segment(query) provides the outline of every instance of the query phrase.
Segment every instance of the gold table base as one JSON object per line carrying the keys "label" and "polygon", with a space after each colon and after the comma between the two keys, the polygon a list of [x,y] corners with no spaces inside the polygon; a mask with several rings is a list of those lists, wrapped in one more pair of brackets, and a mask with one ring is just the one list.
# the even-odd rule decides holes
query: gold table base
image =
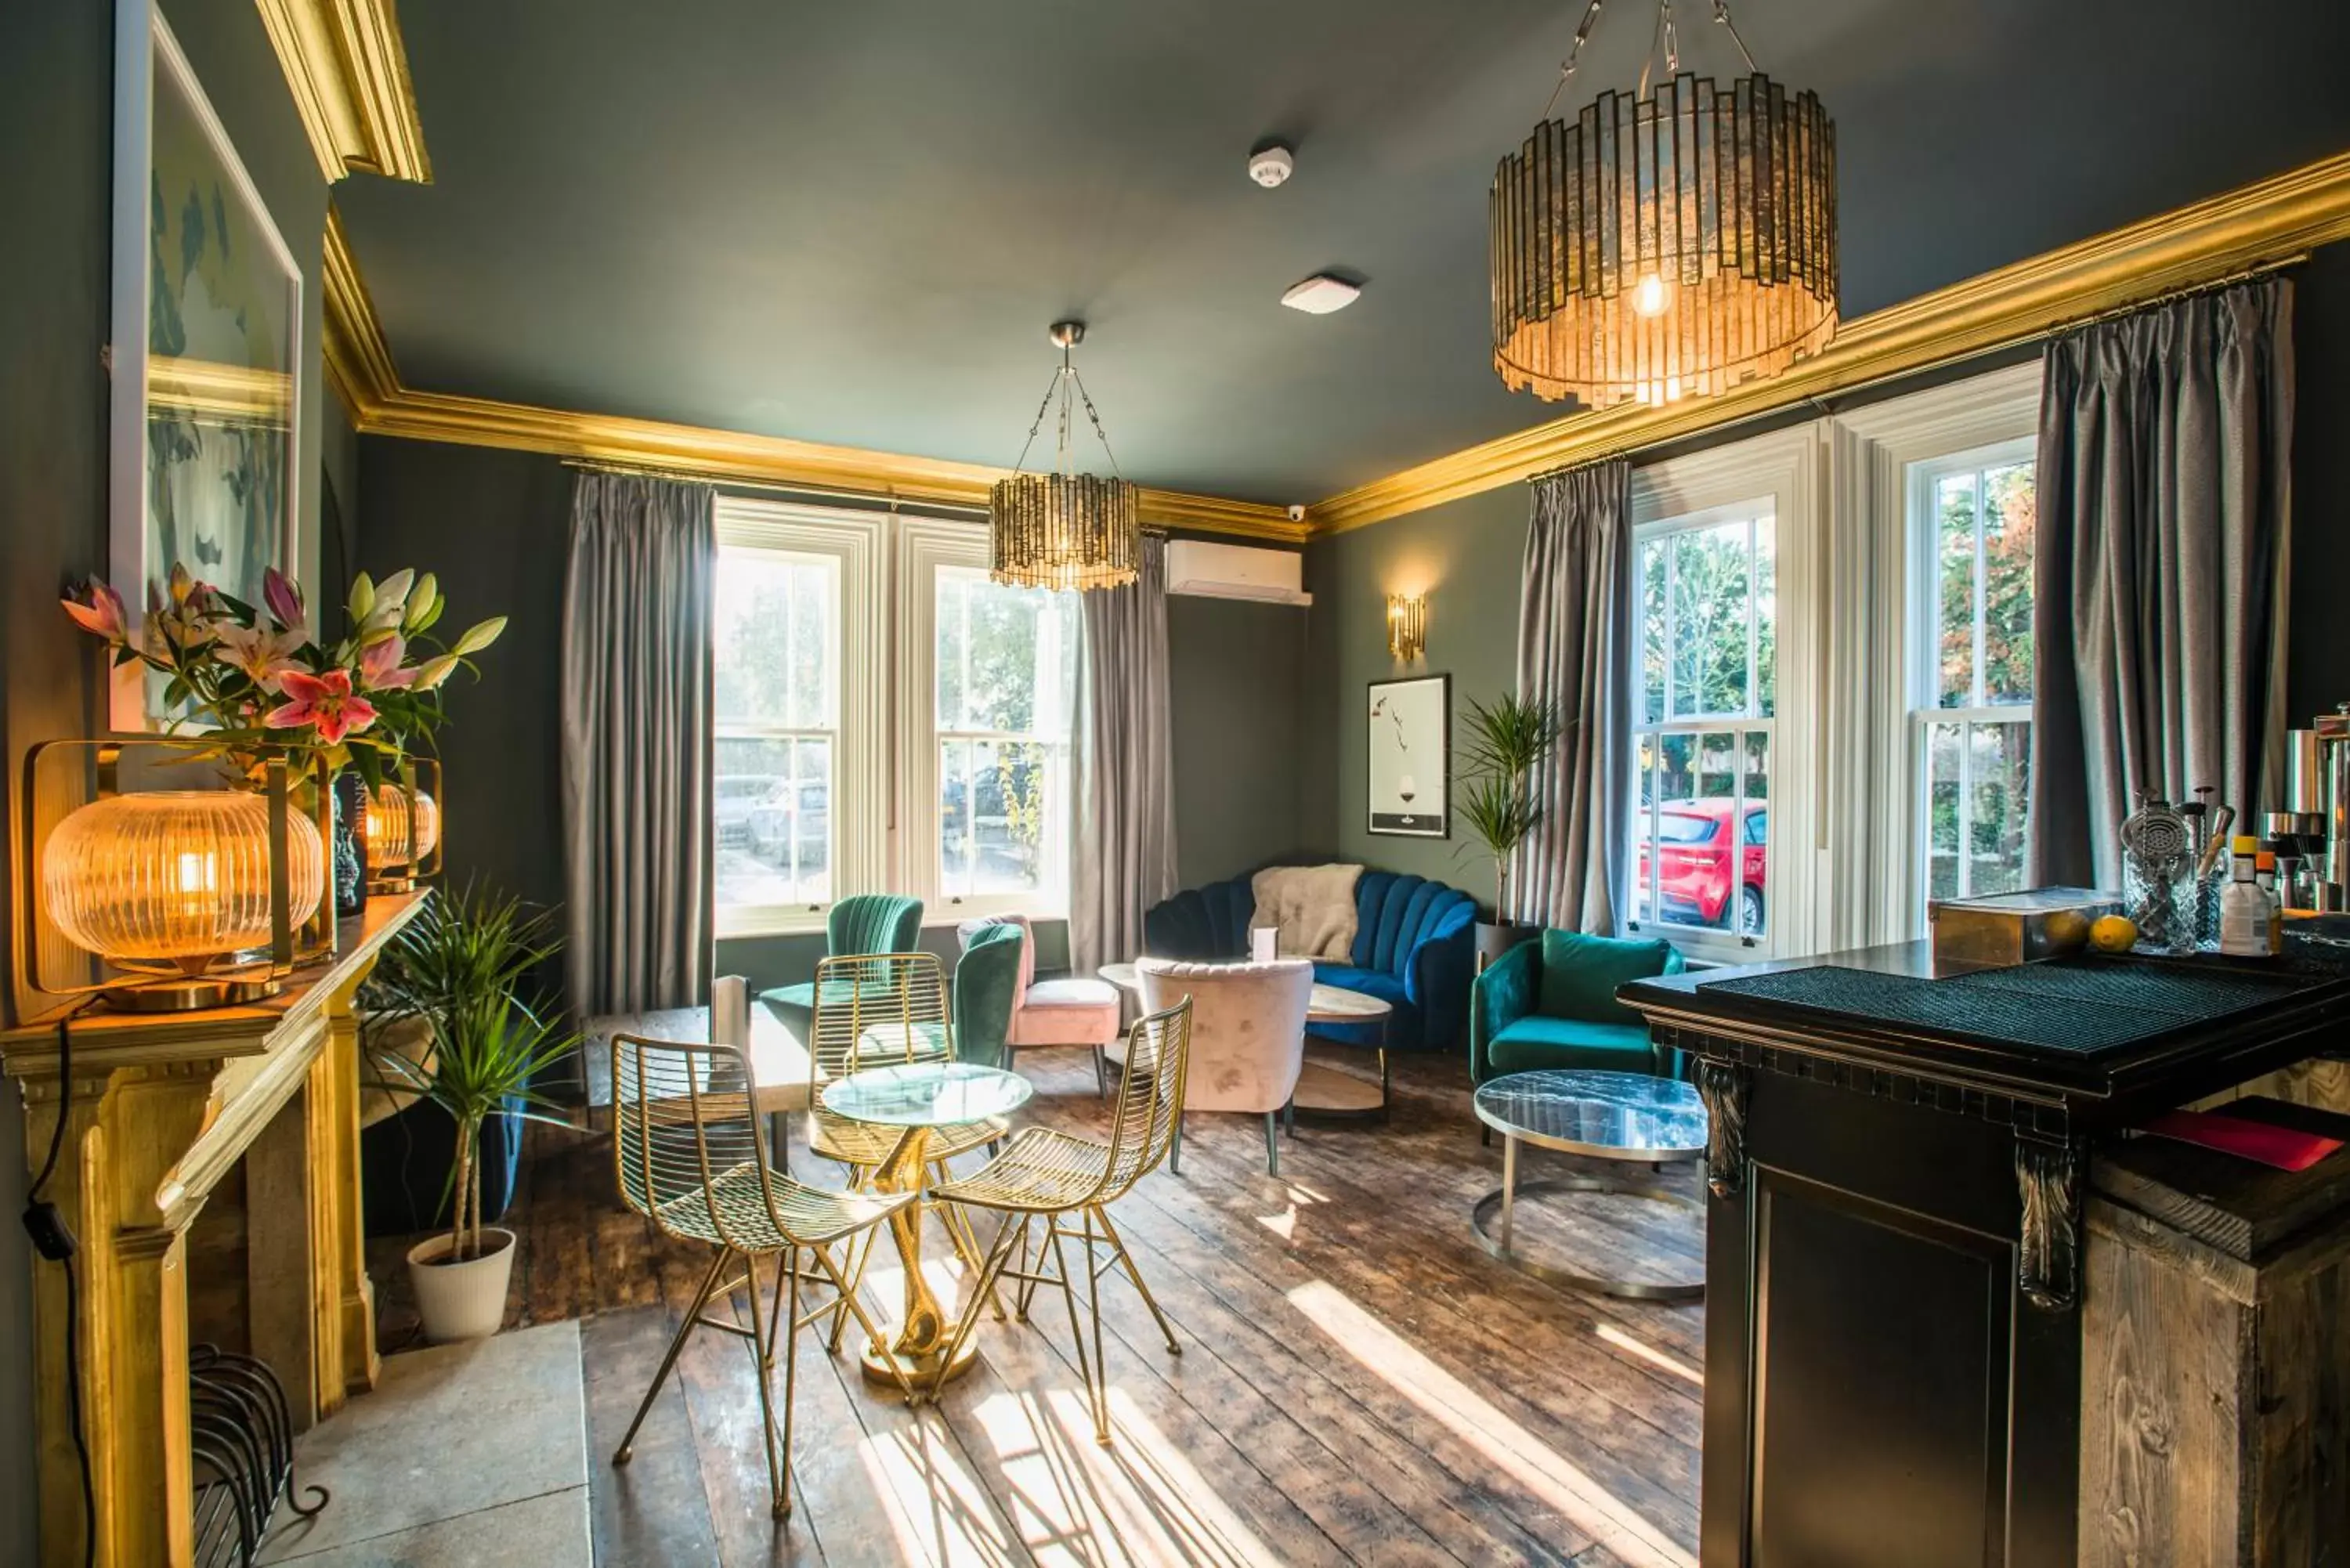
{"label": "gold table base", "polygon": [[[901,1321],[888,1346],[870,1343],[860,1358],[864,1375],[869,1383],[896,1387],[901,1374],[917,1390],[931,1390],[967,1373],[977,1357],[976,1341],[966,1336],[959,1351],[950,1356],[948,1348],[955,1345],[958,1322],[946,1317],[922,1271],[920,1241],[923,1212],[932,1205],[926,1198],[894,1211],[888,1221],[903,1269],[904,1291]],[[885,1191],[921,1191],[926,1178],[931,1128],[907,1127],[894,1151],[876,1172],[876,1186]],[[979,1303],[970,1303],[964,1310],[980,1311]]]}

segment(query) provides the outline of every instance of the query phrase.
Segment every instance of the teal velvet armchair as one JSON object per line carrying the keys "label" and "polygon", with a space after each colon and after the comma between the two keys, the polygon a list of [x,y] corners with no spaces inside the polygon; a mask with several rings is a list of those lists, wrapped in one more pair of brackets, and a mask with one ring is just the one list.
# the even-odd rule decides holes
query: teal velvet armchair
{"label": "teal velvet armchair", "polygon": [[1613,1070],[1678,1078],[1680,1075],[1679,1052],[1655,1046],[1640,1016],[1614,999],[1617,988],[1631,981],[1683,971],[1680,955],[1663,940],[1613,940],[1552,929],[1505,954],[1479,975],[1472,989],[1470,1025],[1472,1079],[1478,1083],[1511,1073],[1557,1068]]}
{"label": "teal velvet armchair", "polygon": [[1013,1064],[1007,1041],[1021,979],[1023,931],[1016,924],[992,924],[972,932],[955,967],[952,992],[957,1060],[1006,1070]]}
{"label": "teal velvet armchair", "polygon": [[[844,897],[834,903],[827,917],[827,957],[915,951],[920,940],[924,904],[918,898],[892,894],[861,894]],[[805,1044],[809,1038],[814,1009],[814,983],[809,981],[762,992],[760,1000]]]}

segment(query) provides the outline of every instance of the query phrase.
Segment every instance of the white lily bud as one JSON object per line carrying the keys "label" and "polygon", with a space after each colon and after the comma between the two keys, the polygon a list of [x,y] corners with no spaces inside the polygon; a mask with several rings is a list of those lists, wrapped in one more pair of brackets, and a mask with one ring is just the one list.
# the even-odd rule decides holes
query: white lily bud
{"label": "white lily bud", "polygon": [[476,624],[462,635],[452,650],[456,655],[463,656],[477,652],[494,643],[505,628],[507,617],[500,616]]}
{"label": "white lily bud", "polygon": [[421,624],[432,608],[437,597],[437,581],[434,574],[428,571],[417,579],[414,589],[408,595],[404,625],[406,629],[411,632],[421,629]]}
{"label": "white lily bud", "polygon": [[354,622],[364,622],[371,612],[375,600],[375,587],[368,574],[361,572],[353,580],[347,604],[348,612]]}

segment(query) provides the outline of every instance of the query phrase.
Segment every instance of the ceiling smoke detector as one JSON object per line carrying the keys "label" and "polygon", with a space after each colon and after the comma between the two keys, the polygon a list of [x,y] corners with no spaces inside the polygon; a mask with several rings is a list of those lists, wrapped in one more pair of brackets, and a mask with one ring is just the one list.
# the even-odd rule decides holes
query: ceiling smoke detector
{"label": "ceiling smoke detector", "polygon": [[1284,294],[1280,302],[1285,306],[1309,314],[1325,315],[1342,309],[1355,301],[1362,292],[1358,285],[1327,274],[1320,274],[1298,283]]}
{"label": "ceiling smoke detector", "polygon": [[1281,185],[1290,178],[1295,169],[1294,156],[1290,148],[1278,142],[1256,149],[1251,153],[1248,163],[1248,174],[1257,184],[1268,189]]}

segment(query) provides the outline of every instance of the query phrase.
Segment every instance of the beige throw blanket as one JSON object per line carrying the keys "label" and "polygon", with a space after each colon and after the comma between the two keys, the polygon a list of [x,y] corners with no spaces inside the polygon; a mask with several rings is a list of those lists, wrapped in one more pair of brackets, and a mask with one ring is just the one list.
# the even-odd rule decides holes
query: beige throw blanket
{"label": "beige throw blanket", "polygon": [[1335,864],[1311,867],[1276,867],[1256,871],[1252,880],[1254,906],[1253,928],[1278,927],[1277,950],[1280,956],[1348,961],[1357,930],[1356,890],[1362,866]]}

